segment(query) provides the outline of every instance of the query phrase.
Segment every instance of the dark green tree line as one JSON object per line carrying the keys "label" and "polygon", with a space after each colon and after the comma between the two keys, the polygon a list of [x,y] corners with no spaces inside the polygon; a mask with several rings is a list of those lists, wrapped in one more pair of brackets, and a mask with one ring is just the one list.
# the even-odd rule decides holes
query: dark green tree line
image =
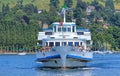
{"label": "dark green tree line", "polygon": [[[42,29],[42,24],[46,23],[50,25],[53,22],[59,21],[61,20],[61,16],[59,14],[59,10],[60,12],[61,8],[59,8],[59,0],[50,0],[50,8],[48,11],[44,10],[40,10],[43,12],[39,14],[38,15],[38,10],[36,6],[35,7],[32,3],[24,5],[23,4],[24,0],[18,0],[16,5],[13,8],[9,8],[9,4],[4,4],[2,5],[2,9],[0,13],[0,49],[1,51],[4,50],[11,52],[12,51],[22,51],[20,50],[26,51],[30,51],[36,48],[37,38],[37,36],[39,29]],[[65,3],[68,8],[67,13],[67,21],[71,21],[71,17],[75,17],[73,18],[76,19],[76,24],[80,27],[84,27],[84,23],[82,19],[82,18],[86,18],[90,19],[90,24],[89,24],[85,27],[90,28],[90,29],[92,33],[93,47],[93,49],[102,49],[100,48],[109,49],[120,50],[120,28],[120,17],[119,13],[115,13],[114,5],[112,1],[113,0],[106,0],[106,2],[105,6],[100,5],[97,1],[98,0],[95,0],[91,3],[86,3],[81,0],[77,0],[77,3],[75,8],[71,7],[73,6],[72,0],[65,0],[64,5]],[[91,14],[92,15],[86,16],[86,7],[90,5],[96,6],[95,7],[95,11],[92,11]],[[103,18],[104,20],[104,22],[110,24],[108,29],[104,29],[102,26],[104,23],[101,23],[97,21],[99,18]],[[93,21],[93,19],[96,19],[96,21]],[[37,23],[40,22],[41,22],[41,24]]]}

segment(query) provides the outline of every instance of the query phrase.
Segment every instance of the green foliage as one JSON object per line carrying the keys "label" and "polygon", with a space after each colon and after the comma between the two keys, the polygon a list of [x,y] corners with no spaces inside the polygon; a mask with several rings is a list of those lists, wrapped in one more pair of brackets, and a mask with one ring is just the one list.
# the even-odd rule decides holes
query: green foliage
{"label": "green foliage", "polygon": [[[26,8],[27,4],[24,8],[24,5],[22,9],[17,7],[12,8],[12,11],[9,11],[9,13],[5,13],[5,14],[0,21],[0,34],[1,32],[0,37],[0,49],[8,51],[8,52],[13,51],[21,51],[18,49],[26,49],[26,52],[28,48],[28,50],[32,50],[32,48],[36,47],[37,38],[37,34],[39,29],[39,26],[37,22],[39,20],[36,18],[34,18],[35,14],[38,15],[37,12],[35,12],[36,9],[32,4],[30,8],[29,6],[29,9],[33,9],[34,10],[30,11],[31,15],[28,14],[28,12],[23,10],[23,9],[27,9]],[[6,7],[4,4],[3,9],[3,11],[6,12],[5,8],[8,9],[9,9],[7,4]]]}
{"label": "green foliage", "polygon": [[110,19],[111,23],[120,27],[120,14],[119,13],[115,13],[117,14],[114,14],[112,18]]}
{"label": "green foliage", "polygon": [[50,6],[54,6],[57,10],[59,7],[59,0],[50,0]]}
{"label": "green foliage", "polygon": [[[45,10],[49,10],[49,8],[50,0],[23,0],[23,3],[22,4],[24,5],[32,3],[36,6],[38,7],[38,9],[42,10],[40,9]],[[6,4],[9,3],[10,8],[12,8],[16,5],[18,0],[0,0],[0,10],[1,12],[2,4]],[[119,4],[120,6],[120,0],[113,0],[114,4],[115,4],[115,8],[118,9],[120,8]],[[97,0],[100,4],[105,5],[105,1],[107,0]],[[64,0],[59,0],[59,6],[62,6],[64,2]],[[87,3],[90,3],[94,0],[81,0]],[[78,0],[73,0],[73,7],[77,6],[76,5],[76,1]],[[68,1],[69,1],[70,0],[68,0]]]}
{"label": "green foliage", "polygon": [[31,14],[36,13],[38,12],[37,7],[36,7],[32,4],[26,4],[23,10],[25,12],[29,15],[33,15]]}
{"label": "green foliage", "polygon": [[17,7],[20,9],[24,8],[23,7],[23,0],[18,0],[17,3]]}
{"label": "green foliage", "polygon": [[120,48],[120,28],[116,26],[111,27],[113,28],[112,33],[113,36],[115,40],[114,45],[115,43],[114,47],[116,48]]}
{"label": "green foliage", "polygon": [[[31,50],[36,48],[37,38],[38,31],[42,28],[42,24],[45,23],[49,24],[49,28],[51,23],[56,21],[60,21],[61,19],[60,15],[58,13],[60,0],[50,0],[49,3],[46,1],[50,5],[48,9],[48,5],[42,3],[42,0],[40,3],[44,4],[41,6],[50,10],[40,10],[43,12],[39,14],[36,12],[38,12],[38,6],[35,6],[37,0],[32,0],[33,3],[26,3],[30,1],[26,0],[17,0],[15,4],[11,9],[10,6],[10,5],[5,3],[5,4],[0,5],[2,6],[2,9],[0,13],[0,49],[10,51],[18,50],[19,52],[22,48],[22,50]],[[118,13],[114,13],[114,7],[112,3],[110,1],[108,4],[107,2],[105,7],[95,0],[91,3],[86,3],[82,1],[84,0],[78,0],[76,1],[78,2],[74,3],[74,0],[72,4],[72,2],[72,0],[65,0],[65,4],[71,9],[69,10],[67,10],[67,21],[71,21],[71,19],[74,13],[74,17],[76,20],[76,24],[77,22],[78,27],[85,27],[90,28],[91,33],[92,31],[93,49],[95,50],[102,49],[119,50],[120,46],[120,16]],[[92,11],[90,15],[88,17],[86,14],[86,8],[88,5],[92,5],[95,6],[95,11]],[[105,23],[113,24],[108,27],[108,29],[103,28],[102,25]],[[85,23],[82,19],[83,18],[88,18],[90,22],[90,24],[89,25]],[[97,21],[101,18],[105,19],[104,20],[104,22],[101,22]],[[105,9],[112,9],[112,11],[109,10],[109,11],[110,12],[106,13],[107,10]],[[73,4],[77,4],[76,5],[75,9],[70,7],[75,6]],[[105,1],[103,0],[103,1],[104,3]],[[39,8],[39,9],[43,9],[41,8]],[[101,1],[102,3],[102,0],[100,0]],[[106,0],[108,1],[110,0]],[[38,23],[39,21],[39,25]]]}
{"label": "green foliage", "polygon": [[44,23],[50,23],[48,21],[49,15],[47,11],[42,11],[42,12],[39,16],[39,20],[42,21],[42,25]]}
{"label": "green foliage", "polygon": [[10,47],[14,46],[15,48],[19,48],[17,50],[21,48],[30,48],[28,46],[32,47],[36,45],[36,43],[37,39],[36,41],[38,30],[38,25],[32,22],[30,22],[32,23],[28,25],[26,24],[21,24],[23,25],[13,22],[15,21],[0,21],[0,28],[1,26],[0,33],[1,33],[0,36],[0,46]]}
{"label": "green foliage", "polygon": [[5,5],[4,3],[2,6],[1,18],[2,18],[7,14],[9,13],[10,9],[8,4]]}
{"label": "green foliage", "polygon": [[110,19],[113,15],[115,11],[114,4],[113,5],[113,0],[106,0],[105,5],[105,9],[107,16],[107,21],[111,22],[110,21]]}
{"label": "green foliage", "polygon": [[57,18],[57,10],[54,6],[50,6],[50,9],[48,13],[49,17],[48,15],[49,21],[48,19],[49,23],[49,24],[54,23],[52,22],[58,21]]}
{"label": "green foliage", "polygon": [[77,25],[81,25],[82,19],[83,18],[85,17],[85,13],[84,12],[86,9],[86,3],[82,2],[82,0],[77,0],[77,4],[75,9],[74,12],[74,18],[76,19],[76,23]]}
{"label": "green foliage", "polygon": [[67,9],[66,10],[66,21],[69,22],[72,20],[73,16],[73,9],[72,8],[73,4],[73,0],[64,0],[64,4],[63,8]]}
{"label": "green foliage", "polygon": [[[119,31],[120,33],[120,28],[115,26],[111,26],[107,29],[105,29],[100,25],[96,24],[94,25],[90,25],[89,27],[92,33],[93,45],[93,50],[98,50],[102,49],[111,50],[119,50],[116,48],[120,48],[120,35]],[[111,46],[106,46],[109,45]]]}
{"label": "green foliage", "polygon": [[73,0],[64,0],[64,4],[69,8],[71,8],[73,4]]}
{"label": "green foliage", "polygon": [[98,0],[95,0],[90,4],[94,6],[96,11],[99,12],[103,10],[103,6],[100,4],[99,4]]}
{"label": "green foliage", "polygon": [[73,11],[67,11],[66,17],[66,21],[69,22],[73,21],[72,20],[73,15]]}

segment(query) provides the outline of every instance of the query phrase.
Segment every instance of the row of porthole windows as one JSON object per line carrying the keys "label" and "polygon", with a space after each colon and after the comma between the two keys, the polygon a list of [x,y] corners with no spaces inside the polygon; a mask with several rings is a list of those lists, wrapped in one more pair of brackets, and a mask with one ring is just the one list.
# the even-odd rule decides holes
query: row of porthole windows
{"label": "row of porthole windows", "polygon": [[46,43],[46,46],[51,46],[49,47],[56,46],[74,46],[72,45],[77,46],[82,46],[82,42],[67,42],[69,43],[65,42],[61,42],[61,45],[60,42],[54,42],[56,43],[52,42],[49,42],[49,45],[47,41]]}

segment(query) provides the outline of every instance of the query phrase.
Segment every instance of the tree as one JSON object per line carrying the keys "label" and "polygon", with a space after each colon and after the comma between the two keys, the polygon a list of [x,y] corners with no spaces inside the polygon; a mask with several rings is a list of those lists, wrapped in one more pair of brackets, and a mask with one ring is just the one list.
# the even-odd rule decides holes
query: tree
{"label": "tree", "polygon": [[24,0],[18,0],[17,3],[17,7],[20,9],[24,8],[23,7],[23,3],[22,5],[23,1]]}
{"label": "tree", "polygon": [[64,0],[64,3],[68,8],[72,8],[73,2],[73,0]]}
{"label": "tree", "polygon": [[107,18],[106,18],[109,23],[111,23],[110,20],[110,19],[113,15],[115,11],[115,9],[114,5],[113,0],[106,0],[105,5],[105,9],[107,16]]}
{"label": "tree", "polygon": [[68,21],[68,22],[72,20],[73,16],[73,8],[72,10],[73,1],[71,0],[64,0],[64,4],[63,7],[65,8],[66,12],[66,21]]}
{"label": "tree", "polygon": [[14,19],[17,23],[22,24],[24,21],[23,16],[26,14],[21,10],[17,10],[17,11],[14,16]]}
{"label": "tree", "polygon": [[7,4],[5,8],[6,13],[9,13],[10,11],[9,4]]}
{"label": "tree", "polygon": [[70,10],[66,12],[66,20],[67,22],[71,22],[73,17],[73,12],[74,11]]}
{"label": "tree", "polygon": [[3,3],[2,8],[2,17],[6,16],[5,15],[5,5]]}
{"label": "tree", "polygon": [[10,9],[8,4],[4,5],[6,4],[3,4],[2,7],[1,17],[3,17],[10,12]]}
{"label": "tree", "polygon": [[82,2],[82,0],[77,0],[77,4],[75,9],[74,12],[74,18],[76,19],[76,23],[77,25],[81,25],[82,19],[85,15],[84,11],[86,10],[86,3]]}
{"label": "tree", "polygon": [[85,11],[87,6],[87,4],[81,0],[77,0],[76,8],[80,8],[82,10],[80,11]]}
{"label": "tree", "polygon": [[120,27],[120,14],[118,13],[116,13],[116,15],[115,13],[113,17],[111,17],[110,21],[112,24]]}
{"label": "tree", "polygon": [[[115,45],[114,45],[116,50],[118,50],[116,48],[120,48],[120,28],[117,26],[113,26],[112,29],[113,27],[112,32],[113,36],[115,40]],[[120,50],[120,49],[119,49],[119,50]]]}
{"label": "tree", "polygon": [[32,4],[26,4],[24,8],[23,7],[23,11],[29,15],[33,15],[31,14],[36,13],[39,11],[37,11],[37,7],[36,7]]}
{"label": "tree", "polygon": [[95,0],[90,4],[94,6],[96,11],[98,12],[103,11],[103,6],[99,4],[98,0]]}
{"label": "tree", "polygon": [[43,10],[41,14],[39,14],[39,19],[42,23],[43,26],[44,23],[48,23],[48,21],[49,15],[47,11]]}
{"label": "tree", "polygon": [[54,6],[58,11],[59,8],[59,0],[50,0],[50,6]]}
{"label": "tree", "polygon": [[50,25],[52,23],[56,21],[57,21],[58,17],[57,8],[56,10],[54,6],[50,6],[50,9],[48,13],[49,14],[48,18],[50,19],[48,20]]}

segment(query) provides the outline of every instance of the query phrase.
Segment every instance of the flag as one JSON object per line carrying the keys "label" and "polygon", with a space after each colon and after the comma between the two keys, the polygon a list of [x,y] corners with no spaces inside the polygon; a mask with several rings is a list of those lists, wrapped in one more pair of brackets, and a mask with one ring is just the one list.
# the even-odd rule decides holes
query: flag
{"label": "flag", "polygon": [[68,7],[64,4],[62,7],[65,9]]}
{"label": "flag", "polygon": [[61,22],[60,20],[59,25],[62,26],[63,24],[62,20]]}
{"label": "flag", "polygon": [[61,15],[63,15],[65,10],[66,10],[67,6],[65,4],[62,6]]}

